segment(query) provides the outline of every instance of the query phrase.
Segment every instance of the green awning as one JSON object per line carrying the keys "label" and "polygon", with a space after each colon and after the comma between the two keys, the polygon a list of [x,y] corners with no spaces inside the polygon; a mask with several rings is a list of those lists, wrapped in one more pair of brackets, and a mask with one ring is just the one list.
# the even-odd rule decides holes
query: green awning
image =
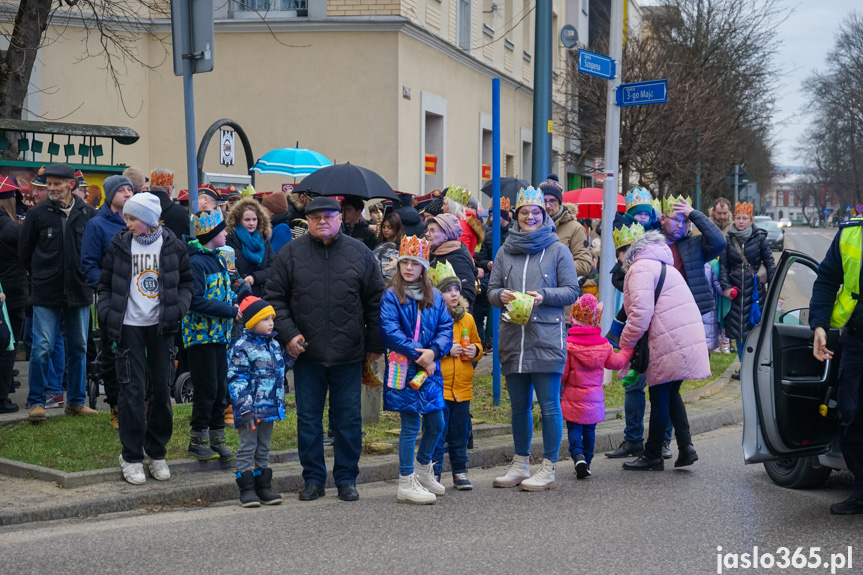
{"label": "green awning", "polygon": [[127,145],[133,144],[141,137],[133,129],[125,127],[52,122],[46,121],[36,121],[9,119],[0,119],[0,130],[5,131],[87,137],[98,137],[111,138],[120,144]]}

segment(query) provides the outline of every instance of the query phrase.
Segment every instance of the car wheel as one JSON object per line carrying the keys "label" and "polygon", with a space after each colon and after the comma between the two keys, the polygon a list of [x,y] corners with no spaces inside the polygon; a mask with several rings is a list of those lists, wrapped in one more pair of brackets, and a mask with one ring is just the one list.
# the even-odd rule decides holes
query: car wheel
{"label": "car wheel", "polygon": [[816,457],[803,457],[801,458],[791,458],[765,462],[764,466],[768,475],[774,483],[780,486],[792,489],[818,488],[824,484],[832,471],[831,468],[818,465]]}
{"label": "car wheel", "polygon": [[173,388],[173,396],[176,404],[191,403],[193,399],[193,390],[191,378],[189,372],[183,372],[175,381]]}

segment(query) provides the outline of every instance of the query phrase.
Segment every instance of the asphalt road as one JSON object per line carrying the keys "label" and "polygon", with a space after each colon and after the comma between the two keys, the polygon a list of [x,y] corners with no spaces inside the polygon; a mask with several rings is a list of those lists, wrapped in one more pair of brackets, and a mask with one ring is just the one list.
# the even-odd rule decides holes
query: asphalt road
{"label": "asphalt road", "polygon": [[[832,228],[815,228],[794,227],[785,229],[785,248],[792,249],[806,253],[816,259],[820,262],[824,257],[837,230]],[[779,253],[774,253],[774,257],[778,257]]]}

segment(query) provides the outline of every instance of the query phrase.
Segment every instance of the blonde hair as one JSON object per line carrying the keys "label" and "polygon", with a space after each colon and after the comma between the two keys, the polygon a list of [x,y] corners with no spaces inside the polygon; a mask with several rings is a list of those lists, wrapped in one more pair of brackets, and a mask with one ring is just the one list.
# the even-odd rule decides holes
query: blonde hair
{"label": "blonde hair", "polygon": [[0,199],[0,208],[6,211],[9,216],[12,220],[17,220],[16,209],[16,201],[14,197],[12,198]]}

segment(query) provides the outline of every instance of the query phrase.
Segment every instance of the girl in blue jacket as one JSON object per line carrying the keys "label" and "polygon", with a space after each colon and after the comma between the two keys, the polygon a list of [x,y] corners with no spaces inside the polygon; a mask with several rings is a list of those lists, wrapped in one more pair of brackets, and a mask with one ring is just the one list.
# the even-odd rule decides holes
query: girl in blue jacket
{"label": "girl in blue jacket", "polygon": [[[441,293],[434,289],[428,277],[430,244],[427,240],[411,236],[402,239],[399,252],[398,272],[393,278],[381,301],[379,330],[388,352],[384,392],[384,409],[401,413],[401,431],[399,441],[399,456],[400,476],[397,501],[419,504],[434,504],[438,495],[443,495],[446,489],[434,478],[432,454],[444,427],[443,411],[444,405],[443,380],[438,361],[447,354],[452,346],[453,322]],[[421,422],[423,431],[415,459],[414,454]]]}

